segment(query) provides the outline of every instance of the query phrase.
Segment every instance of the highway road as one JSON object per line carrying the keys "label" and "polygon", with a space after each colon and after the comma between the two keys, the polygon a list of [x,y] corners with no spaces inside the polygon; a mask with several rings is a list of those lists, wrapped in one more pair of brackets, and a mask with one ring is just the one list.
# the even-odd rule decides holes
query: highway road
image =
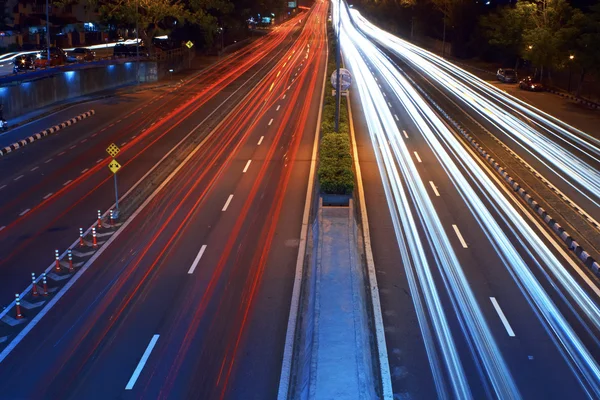
{"label": "highway road", "polygon": [[[18,129],[37,133],[45,123],[48,128],[71,112],[71,116],[93,108],[95,115],[44,139],[27,146],[0,159],[0,164],[3,174],[0,178],[0,268],[0,297],[5,302],[28,281],[29,272],[40,273],[51,259],[55,248],[62,250],[76,238],[80,227],[87,227],[95,220],[97,209],[105,210],[115,201],[112,177],[107,167],[109,159],[105,149],[113,142],[122,148],[117,158],[123,167],[119,174],[119,189],[122,195],[138,182],[153,166],[160,164],[148,181],[140,197],[154,186],[158,180],[182,160],[194,143],[200,142],[237,103],[245,96],[279,59],[298,33],[298,29],[291,25],[281,29],[193,77],[177,87],[110,98],[96,102],[83,104]],[[177,146],[176,152],[159,164],[165,154]],[[139,199],[131,202],[132,206],[142,203]]]}
{"label": "highway road", "polygon": [[[441,109],[470,130],[483,125],[478,137],[494,135],[576,203],[593,219],[597,213],[597,193],[588,186],[597,183],[597,140],[508,97],[502,97],[436,57],[379,30],[358,14],[343,7],[341,38],[343,56],[354,77],[352,96],[359,158],[365,186],[366,201],[395,395],[417,399],[444,398],[513,398],[576,399],[600,397],[599,288],[597,279],[514,193],[485,161],[465,142],[450,123],[442,117]],[[529,187],[540,190],[539,178],[519,175]],[[563,211],[564,202],[535,198],[552,204],[549,209]],[[486,145],[499,152],[500,143],[490,140]]]}
{"label": "highway road", "polygon": [[[193,149],[177,160],[176,168],[165,185],[156,190],[91,267],[0,364],[0,394],[7,399],[44,398],[101,399],[222,398],[261,399],[276,397],[301,225],[326,58],[325,24],[327,3],[317,2],[308,15],[304,14],[283,25],[238,58],[234,57],[153,103],[141,101],[143,116],[121,117],[120,126],[100,127],[114,133],[102,142],[81,150],[47,172],[47,177],[17,189],[17,198],[2,203],[4,234],[14,240],[3,249],[10,254],[3,261],[3,271],[10,280],[9,270],[45,241],[52,247],[61,235],[73,237],[73,225],[52,237],[40,239],[53,228],[37,229],[35,225],[61,226],[73,215],[85,217],[100,204],[88,204],[104,190],[102,206],[110,204],[110,185],[102,150],[108,142],[126,141],[121,162],[126,169],[147,170],[155,161],[150,155],[162,152],[203,122],[206,114],[220,102],[234,103],[198,141],[189,141]],[[94,162],[103,157],[93,173],[99,176],[80,188],[56,193],[68,200],[57,200],[44,211],[31,207],[40,220],[36,225],[14,217],[27,199],[35,199],[63,179],[80,179],[87,174],[69,166],[80,158]],[[244,94],[227,100],[244,82],[240,78],[256,73]],[[33,240],[21,249],[18,245],[24,231]],[[168,114],[153,125],[149,116]],[[65,143],[53,145],[53,151],[65,151]],[[98,130],[83,124],[78,132]],[[132,138],[141,129],[152,133]],[[156,141],[155,151],[142,150]],[[133,175],[122,180],[131,183],[138,177]],[[102,109],[106,115],[112,109],[107,105]],[[22,163],[33,158],[24,154]],[[205,110],[196,106],[206,102]]]}

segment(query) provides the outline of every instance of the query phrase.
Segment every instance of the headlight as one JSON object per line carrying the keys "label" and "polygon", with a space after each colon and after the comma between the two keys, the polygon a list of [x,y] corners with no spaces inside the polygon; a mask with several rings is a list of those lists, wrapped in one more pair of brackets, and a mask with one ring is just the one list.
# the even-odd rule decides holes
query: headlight
{"label": "headlight", "polygon": [[531,89],[535,89],[535,85],[531,85]]}

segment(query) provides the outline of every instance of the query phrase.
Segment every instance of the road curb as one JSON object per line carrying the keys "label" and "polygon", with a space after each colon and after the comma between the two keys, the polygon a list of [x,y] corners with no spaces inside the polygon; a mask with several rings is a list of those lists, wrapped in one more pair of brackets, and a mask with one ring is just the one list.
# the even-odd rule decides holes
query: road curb
{"label": "road curb", "polygon": [[567,245],[568,249],[572,251],[583,264],[598,278],[600,278],[600,263],[581,247],[577,241],[544,209],[534,199],[518,182],[514,180],[502,166],[484,150],[482,146],[459,124],[443,110],[426,94],[422,93],[430,102],[445,118],[492,167],[504,180],[525,202],[535,212],[560,240]]}
{"label": "road curb", "polygon": [[308,181],[305,206],[303,214],[298,255],[296,264],[290,309],[286,331],[286,337],[277,397],[278,400],[286,400],[289,398],[292,378],[292,371],[296,362],[294,349],[299,335],[300,317],[300,298],[303,290],[304,272],[304,268],[307,245],[307,239],[310,225],[309,220],[311,212],[315,188],[316,166],[324,97],[327,80],[327,64],[329,57],[329,53],[326,35],[326,56],[321,95],[311,158],[311,163]]}
{"label": "road curb", "polygon": [[555,94],[566,99],[573,101],[577,103],[582,104],[592,109],[599,110],[600,110],[600,104],[583,98],[579,97],[550,88],[547,88],[546,91],[550,93]]}
{"label": "road curb", "polygon": [[0,155],[3,156],[34,142],[52,134],[74,124],[95,114],[95,110],[91,110],[70,119],[64,122],[44,130],[10,145],[0,149]]}
{"label": "road curb", "polygon": [[390,400],[394,398],[393,394],[385,334],[378,286],[371,244],[370,231],[363,185],[353,121],[350,96],[348,94],[347,99],[347,104],[349,119],[351,141],[353,157],[356,174],[359,207],[360,211],[365,253],[365,259],[367,266],[367,272],[369,284],[369,291],[375,327],[375,339],[377,348],[375,349],[377,353],[383,399]]}

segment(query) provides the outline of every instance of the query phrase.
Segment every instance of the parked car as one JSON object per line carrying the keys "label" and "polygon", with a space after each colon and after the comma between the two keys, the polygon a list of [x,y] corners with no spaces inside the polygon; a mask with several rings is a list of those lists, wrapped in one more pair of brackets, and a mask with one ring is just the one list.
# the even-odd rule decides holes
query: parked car
{"label": "parked car", "polygon": [[35,70],[35,65],[32,56],[28,55],[19,55],[14,58],[14,61],[13,72],[16,73],[27,71]]}
{"label": "parked car", "polygon": [[60,48],[56,47],[52,47],[50,50],[50,59],[48,59],[48,50],[46,49],[37,54],[35,61],[36,68],[44,67],[55,66],[61,65],[65,63],[67,59],[66,53]]}
{"label": "parked car", "polygon": [[517,73],[514,69],[508,68],[500,68],[497,72],[497,77],[499,81],[506,83],[517,83]]}
{"label": "parked car", "polygon": [[76,48],[68,53],[67,57],[67,61],[72,62],[78,62],[93,61],[95,58],[95,52],[87,48]]}
{"label": "parked car", "polygon": [[531,77],[527,77],[519,82],[519,88],[523,90],[534,91],[542,91],[544,90],[544,86],[540,82],[536,81]]}

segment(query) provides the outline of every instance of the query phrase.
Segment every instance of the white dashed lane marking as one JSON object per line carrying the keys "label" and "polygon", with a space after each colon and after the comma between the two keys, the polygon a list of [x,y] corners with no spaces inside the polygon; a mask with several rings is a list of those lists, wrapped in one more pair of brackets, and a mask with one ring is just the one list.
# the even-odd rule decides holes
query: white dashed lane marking
{"label": "white dashed lane marking", "polygon": [[257,145],[261,145],[262,142],[264,138],[264,136],[261,136],[259,140]]}
{"label": "white dashed lane marking", "polygon": [[46,162],[45,160],[45,163],[49,163],[49,162],[53,161],[52,157],[50,160],[49,158]]}
{"label": "white dashed lane marking", "polygon": [[81,171],[82,174],[88,171],[90,169],[88,168],[85,169]]}
{"label": "white dashed lane marking", "polygon": [[14,181],[18,181],[19,179],[23,178],[24,175],[21,175],[19,176],[15,178],[14,177]]}
{"label": "white dashed lane marking", "polygon": [[226,211],[229,205],[232,200],[233,196],[233,194],[230,194],[223,208],[222,209],[223,212]]}
{"label": "white dashed lane marking", "polygon": [[248,160],[243,170],[243,173],[246,173],[251,163],[251,160]]}
{"label": "white dashed lane marking", "polygon": [[432,189],[437,197],[440,197],[440,195],[438,191],[436,186],[435,185],[432,181],[429,181],[430,185],[431,185]]}
{"label": "white dashed lane marking", "polygon": [[414,153],[415,157],[420,164],[422,161],[420,157],[416,151]]}
{"label": "white dashed lane marking", "polygon": [[49,197],[53,195],[53,193],[51,192],[47,194],[42,198],[45,200],[49,198]]}
{"label": "white dashed lane marking", "polygon": [[29,208],[25,210],[20,213],[19,216],[23,216],[24,215],[31,210]]}
{"label": "white dashed lane marking", "polygon": [[36,166],[30,170],[32,172],[40,168],[38,167],[40,166]]}
{"label": "white dashed lane marking", "polygon": [[273,121],[273,119],[271,119],[268,124],[270,127]]}
{"label": "white dashed lane marking", "polygon": [[64,184],[63,182],[63,186],[65,186],[71,183],[72,181],[73,180],[70,180],[66,181]]}
{"label": "white dashed lane marking", "polygon": [[463,248],[468,248],[468,246],[463,237],[457,226],[453,224],[452,226]]}

